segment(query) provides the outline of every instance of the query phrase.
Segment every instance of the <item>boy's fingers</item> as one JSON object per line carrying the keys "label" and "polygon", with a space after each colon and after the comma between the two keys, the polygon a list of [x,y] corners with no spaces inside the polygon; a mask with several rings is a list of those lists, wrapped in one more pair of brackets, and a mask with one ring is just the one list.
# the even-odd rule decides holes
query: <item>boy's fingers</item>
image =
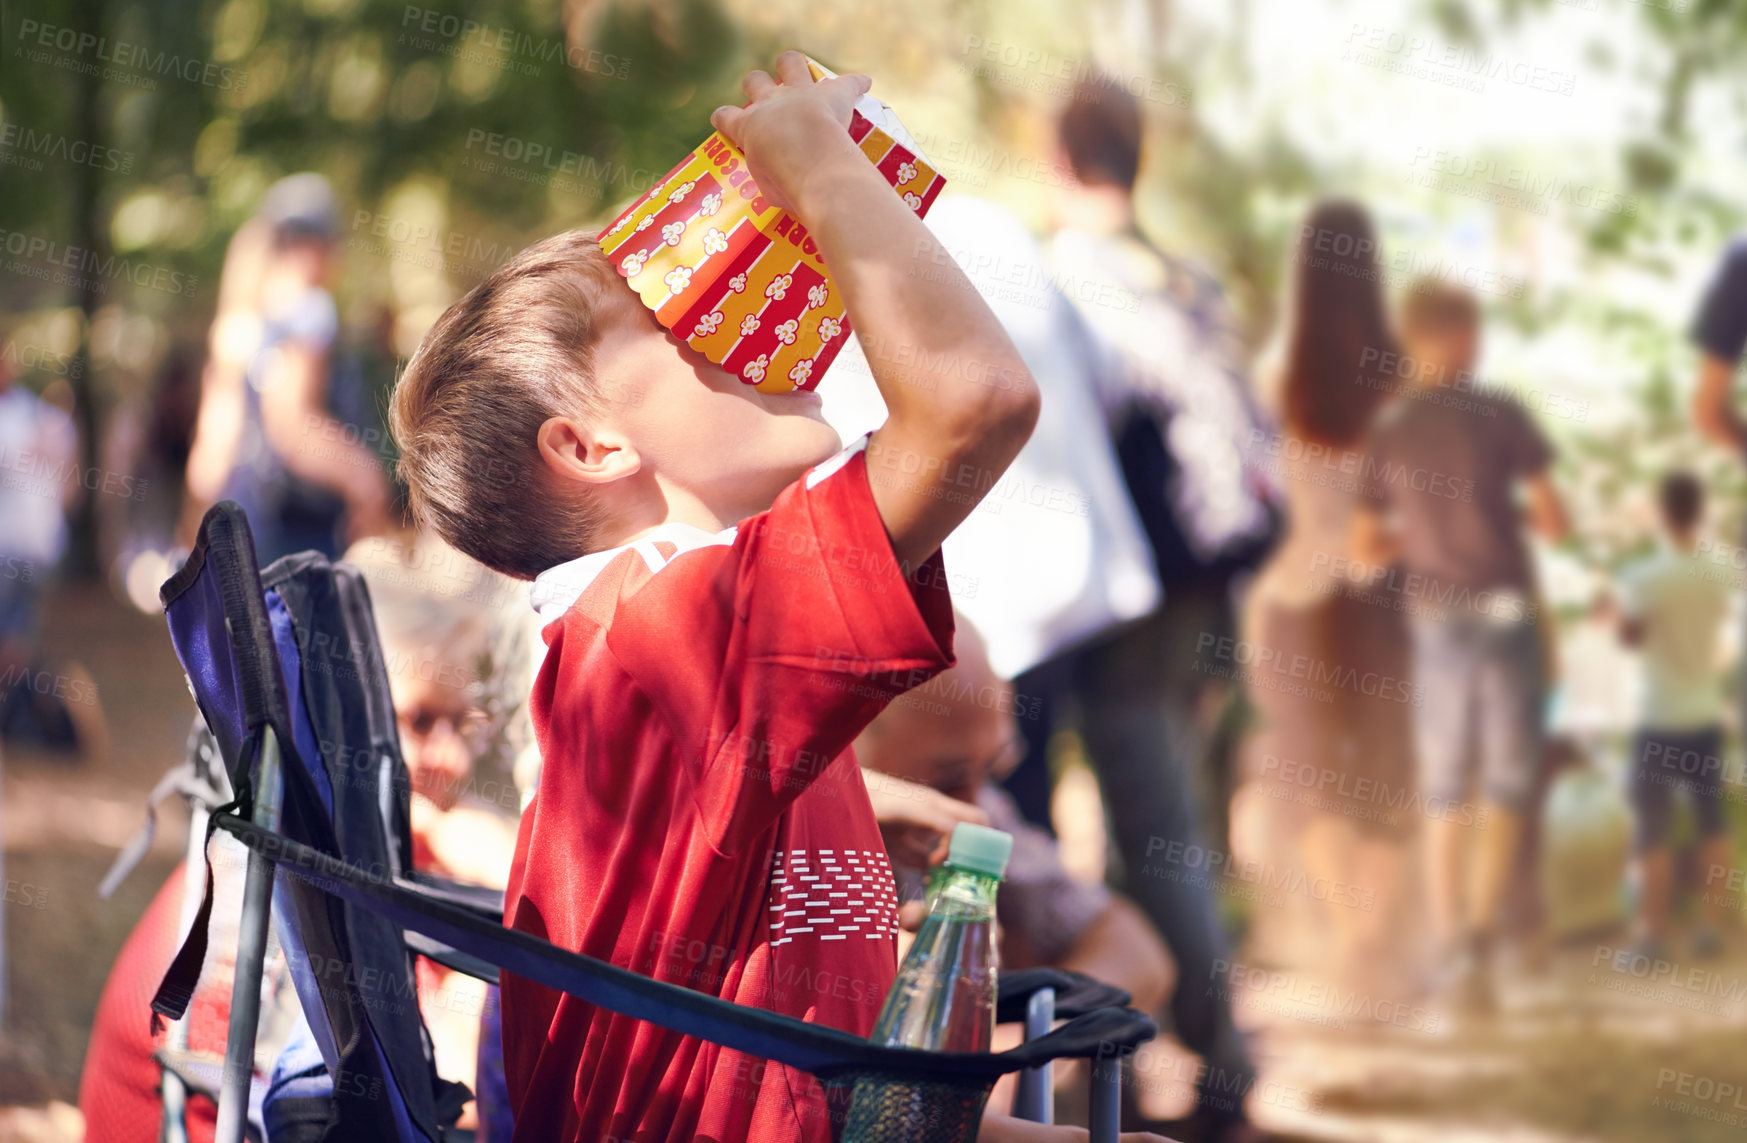
{"label": "boy's fingers", "polygon": [[713,127],[738,145],[738,130],[741,116],[745,113],[742,108],[730,106],[720,106],[711,114],[710,121]]}
{"label": "boy's fingers", "polygon": [[756,68],[743,78],[741,86],[743,91],[750,99],[755,100],[775,87],[776,83],[769,74]]}
{"label": "boy's fingers", "polygon": [[833,77],[825,82],[834,93],[840,90],[846,92],[846,97],[850,104],[870,90],[872,83],[870,76],[858,74]]}
{"label": "boy's fingers", "polygon": [[928,864],[930,868],[944,863],[950,854],[950,837],[945,834],[941,834],[937,843],[928,856]]}
{"label": "boy's fingers", "polygon": [[967,822],[985,826],[988,822],[988,814],[978,805],[935,791],[933,805],[948,832],[959,822]]}
{"label": "boy's fingers", "polygon": [[836,77],[819,82],[818,86],[839,120],[847,124],[855,102],[871,88],[871,80],[868,76],[852,75]]}
{"label": "boy's fingers", "polygon": [[776,60],[776,69],[782,83],[786,85],[803,86],[812,83],[812,76],[804,54],[794,49],[784,51]]}
{"label": "boy's fingers", "polygon": [[944,808],[939,806],[929,806],[917,814],[917,824],[944,838],[949,836],[960,820]]}
{"label": "boy's fingers", "polygon": [[930,796],[923,802],[917,815],[919,822],[934,830],[948,834],[961,822],[971,822],[975,824],[986,824],[987,817],[980,807],[964,802],[938,791],[929,790]]}

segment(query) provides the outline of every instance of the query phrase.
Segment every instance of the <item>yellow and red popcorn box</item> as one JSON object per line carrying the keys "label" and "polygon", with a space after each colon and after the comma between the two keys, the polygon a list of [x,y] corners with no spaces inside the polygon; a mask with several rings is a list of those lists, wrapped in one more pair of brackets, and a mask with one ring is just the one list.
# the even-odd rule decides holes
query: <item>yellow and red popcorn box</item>
{"label": "yellow and red popcorn box", "polygon": [[[767,393],[815,388],[851,331],[844,305],[814,240],[796,216],[766,200],[749,174],[744,156],[721,132],[714,133],[601,233],[599,244],[661,324],[713,362]],[[865,94],[853,110],[849,133],[880,172],[918,215],[925,215],[945,183],[886,104]],[[809,59],[815,81],[833,74]]]}

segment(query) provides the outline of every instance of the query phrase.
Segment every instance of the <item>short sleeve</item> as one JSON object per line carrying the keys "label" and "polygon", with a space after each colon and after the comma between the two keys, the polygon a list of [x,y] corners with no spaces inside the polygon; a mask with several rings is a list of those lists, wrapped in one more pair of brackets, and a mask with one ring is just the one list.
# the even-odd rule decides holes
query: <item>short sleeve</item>
{"label": "short sleeve", "polygon": [[1747,344],[1747,238],[1737,238],[1728,248],[1705,292],[1692,331],[1693,340],[1703,350],[1730,363],[1738,363]]}
{"label": "short sleeve", "polygon": [[337,308],[331,294],[322,289],[310,289],[301,294],[285,311],[275,316],[271,323],[271,337],[276,343],[297,342],[323,352],[331,346],[338,332]]}
{"label": "short sleeve", "polygon": [[1501,419],[1506,421],[1509,430],[1500,436],[1508,449],[1507,463],[1512,474],[1521,477],[1532,477],[1546,470],[1552,462],[1554,454],[1551,445],[1526,409],[1517,401],[1506,399],[1500,402]]}
{"label": "short sleeve", "polygon": [[1083,934],[1110,905],[1111,894],[1104,886],[1078,881],[1070,875],[1060,859],[1057,843],[1046,833],[1023,819],[1010,795],[995,786],[986,785],[978,792],[977,803],[989,816],[991,826],[1013,835],[1014,842],[1006,876],[997,896],[997,917],[1010,939],[1016,939],[1039,964],[1049,964],[1066,957]]}
{"label": "short sleeve", "polygon": [[729,551],[705,549],[679,557],[622,605],[608,633],[608,647],[668,720],[685,756],[695,763],[700,814],[718,851],[730,854],[769,826],[799,794],[830,772],[829,782],[860,787],[860,774],[847,750],[856,735],[894,698],[952,665],[953,614],[939,551],[907,578],[902,574],[872,495],[866,468],[865,437],[786,488],[768,511],[741,522]]}

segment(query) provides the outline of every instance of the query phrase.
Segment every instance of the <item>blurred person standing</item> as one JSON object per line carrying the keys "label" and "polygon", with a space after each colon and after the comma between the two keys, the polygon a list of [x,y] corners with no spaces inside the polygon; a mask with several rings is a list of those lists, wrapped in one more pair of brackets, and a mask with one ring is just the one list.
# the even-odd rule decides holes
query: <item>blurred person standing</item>
{"label": "blurred person standing", "polygon": [[1219,728],[1237,694],[1229,683],[1197,668],[1197,645],[1234,630],[1233,582],[1260,561],[1275,538],[1279,520],[1262,476],[1249,464],[1245,449],[1261,423],[1248,388],[1245,339],[1211,274],[1157,248],[1137,228],[1134,194],[1141,167],[1144,125],[1137,100],[1118,84],[1079,84],[1057,121],[1056,142],[1070,174],[1055,203],[1056,230],[1048,246],[1053,276],[1093,332],[1099,357],[1092,381],[1126,486],[1148,539],[1164,603],[1141,620],[1014,680],[1019,692],[1043,697],[1043,716],[1025,728],[1031,752],[1015,778],[1028,818],[1037,812],[1024,793],[1038,784],[1058,699],[1078,708],[1078,727],[1108,810],[1120,870],[1114,879],[1162,934],[1186,983],[1169,1001],[1173,1031],[1206,1061],[1191,1135],[1207,1139],[1240,1138],[1250,1131],[1240,1096],[1254,1074],[1218,965],[1230,962],[1229,940],[1203,878],[1159,876],[1147,866],[1160,845],[1196,846],[1209,831],[1220,848],[1230,775]]}
{"label": "blurred person standing", "polygon": [[[1139,659],[1089,661],[1101,690],[1080,690],[1081,655],[1100,656],[1113,632],[1156,622],[1160,597],[1156,565],[1108,433],[1098,374],[1110,368],[1110,356],[1079,311],[1053,283],[1043,252],[1011,213],[993,203],[951,194],[936,203],[926,222],[947,256],[959,263],[1019,348],[1048,410],[1005,476],[942,546],[954,602],[983,636],[994,672],[1013,681],[1027,709],[1016,721],[1024,743],[1006,787],[1023,819],[1049,836],[1051,783],[1047,757],[1049,738],[1077,705],[1105,748],[1138,741],[1144,754],[1124,795],[1144,799],[1125,819],[1138,834],[1137,855],[1151,836],[1194,837],[1198,805],[1186,770],[1162,762],[1170,727],[1157,690],[1159,651],[1136,648]],[[1201,1100],[1210,1139],[1244,1125],[1240,1098],[1255,1074],[1231,1018],[1227,989],[1205,986],[1181,990],[1172,1001],[1172,1030],[1208,1062]],[[1134,893],[1188,978],[1212,983],[1213,965],[1230,957],[1209,889],[1200,879],[1141,878],[1138,857],[1133,864]],[[846,440],[881,424],[885,409],[865,364],[866,354],[901,354],[904,346],[862,345],[858,337],[845,350],[821,389],[826,417]]]}
{"label": "blurred person standing", "polygon": [[[1316,678],[1372,677],[1397,681],[1390,687],[1272,685],[1292,681],[1256,668],[1249,696],[1260,715],[1260,727],[1248,746],[1252,783],[1245,792],[1275,849],[1267,858],[1290,853],[1318,883],[1351,887],[1365,907],[1354,907],[1345,891],[1298,903],[1309,916],[1282,913],[1259,919],[1255,929],[1268,947],[1313,959],[1304,966],[1351,986],[1406,967],[1398,953],[1401,892],[1413,817],[1387,808],[1414,785],[1406,617],[1387,592],[1371,592],[1386,567],[1353,569],[1347,558],[1355,520],[1364,502],[1363,443],[1393,386],[1378,366],[1397,352],[1378,270],[1378,244],[1368,211],[1352,201],[1332,200],[1315,205],[1304,221],[1293,263],[1277,366],[1264,372],[1281,431],[1262,448],[1285,492],[1288,524],[1285,536],[1251,586],[1245,638],[1275,663],[1305,661]],[[1311,940],[1294,928],[1306,922],[1319,930]]]}
{"label": "blurred person standing", "polygon": [[[1717,265],[1701,299],[1690,336],[1701,353],[1692,404],[1693,423],[1704,436],[1747,461],[1747,422],[1734,405],[1735,378],[1747,345],[1747,233],[1732,240]],[[1738,699],[1742,724],[1747,726],[1747,675],[1743,675]]]}
{"label": "blurred person standing", "polygon": [[[1690,473],[1673,472],[1661,479],[1658,498],[1664,542],[1660,551],[1632,563],[1619,573],[1621,641],[1638,649],[1642,682],[1631,785],[1636,817],[1635,843],[1641,867],[1637,952],[1655,959],[1667,959],[1674,872],[1668,835],[1673,802],[1682,790],[1689,796],[1696,829],[1700,870],[1727,870],[1731,864],[1731,839],[1724,811],[1723,634],[1737,594],[1724,579],[1725,569],[1709,566],[1696,555],[1697,534],[1704,510],[1704,486]],[[1729,914],[1723,894],[1711,893],[1691,947],[1694,957],[1718,956]]]}
{"label": "blurred person standing", "polygon": [[[1368,497],[1355,523],[1354,544],[1359,560],[1375,566],[1400,563],[1403,589],[1417,605],[1411,610],[1417,763],[1426,819],[1427,895],[1435,941],[1434,987],[1467,1011],[1482,1012],[1494,1007],[1493,964],[1505,895],[1522,872],[1518,859],[1539,783],[1545,737],[1543,708],[1549,687],[1548,647],[1537,623],[1537,588],[1527,530],[1555,543],[1567,534],[1569,524],[1549,471],[1554,451],[1526,410],[1508,395],[1474,381],[1480,343],[1480,311],[1473,293],[1438,279],[1414,284],[1402,308],[1401,335],[1412,380],[1379,416],[1368,445]],[[1472,815],[1434,810],[1466,805],[1477,782],[1481,809]]]}
{"label": "blurred person standing", "polygon": [[[1120,641],[1098,652],[1100,676],[1151,674],[1163,684],[1148,696],[1130,696],[1143,704],[1163,699],[1169,709],[1164,743],[1208,801],[1222,804],[1231,784],[1222,758],[1209,715],[1235,694],[1230,686],[1195,669],[1195,646],[1204,634],[1227,635],[1235,629],[1234,584],[1261,563],[1281,531],[1276,491],[1247,453],[1263,422],[1250,388],[1248,343],[1217,279],[1205,269],[1159,248],[1138,228],[1135,201],[1145,127],[1137,100],[1118,83],[1081,82],[1056,122],[1056,144],[1066,178],[1053,203],[1055,230],[1048,247],[1053,276],[1094,333],[1099,360],[1092,379],[1128,490],[1146,534],[1165,603]],[[1141,770],[1131,775],[1150,790],[1154,763],[1139,761],[1145,753],[1114,751],[1108,757],[1134,759]],[[1100,770],[1108,799],[1125,779]],[[1222,812],[1202,819],[1217,834],[1223,831]],[[1124,853],[1139,866],[1141,853],[1119,838]],[[1017,679],[1021,691],[1041,690],[1031,680]],[[1161,808],[1156,800],[1139,808],[1144,815]],[[1090,686],[1116,682],[1103,676]]]}
{"label": "blurred person standing", "polygon": [[[0,738],[27,741],[57,752],[75,751],[87,758],[101,756],[107,745],[107,729],[97,701],[97,688],[83,667],[73,663],[56,669],[42,659],[38,643],[45,593],[69,541],[66,514],[81,490],[77,427],[68,412],[19,385],[12,366],[19,356],[5,339],[0,339]],[[4,917],[0,917],[0,1018],[4,1015],[7,997]]]}
{"label": "blurred person standing", "polygon": [[1701,355],[1692,408],[1694,424],[1705,436],[1739,454],[1747,455],[1747,424],[1733,404],[1735,376],[1747,345],[1747,234],[1732,240],[1715,270],[1703,296],[1692,328],[1692,338]]}
{"label": "blurred person standing", "polygon": [[188,471],[182,533],[190,539],[205,508],[220,499],[236,499],[248,514],[262,566],[283,555],[310,549],[335,557],[345,542],[389,530],[390,488],[382,460],[360,441],[356,428],[333,414],[347,396],[334,390],[333,350],[338,330],[337,308],[327,285],[333,266],[336,204],[328,180],[311,172],[286,177],[269,188],[257,215],[239,231],[227,253]]}
{"label": "blurred person standing", "polygon": [[99,497],[99,543],[114,584],[138,609],[149,614],[158,610],[157,586],[173,572],[180,555],[174,545],[181,522],[185,478],[200,400],[200,354],[190,346],[175,340],[144,386],[121,395],[111,411],[100,460],[105,471],[132,476],[132,495]]}
{"label": "blurred person standing", "polygon": [[0,342],[0,735],[57,752],[76,752],[88,758],[99,756],[107,749],[107,732],[93,680],[80,664],[54,664],[45,659],[38,644],[46,595],[68,544],[67,514],[84,490],[76,425],[68,411],[18,383],[12,364],[18,358]]}
{"label": "blurred person standing", "polygon": [[[956,606],[983,634],[994,669],[1008,679],[1123,622],[1140,618],[1156,608],[1160,595],[1143,529],[1123,486],[1114,451],[1105,440],[1093,373],[1100,365],[1099,347],[1072,304],[1051,284],[1041,247],[1012,212],[992,201],[949,193],[937,202],[925,222],[940,244],[937,257],[957,261],[1016,344],[1050,411],[987,498],[947,539],[944,553]],[[867,369],[867,352],[900,357],[907,347],[863,343],[858,336],[850,341],[821,393],[826,417],[847,441],[881,424],[887,411]],[[955,362],[953,366],[994,389],[1014,382],[973,362]],[[1047,786],[1036,812],[1048,822]]]}

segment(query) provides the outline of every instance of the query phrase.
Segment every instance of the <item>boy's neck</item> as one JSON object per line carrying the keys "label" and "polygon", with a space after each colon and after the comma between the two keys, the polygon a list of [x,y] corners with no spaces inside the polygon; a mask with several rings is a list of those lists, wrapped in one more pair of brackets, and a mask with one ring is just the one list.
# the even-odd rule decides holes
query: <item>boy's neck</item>
{"label": "boy's neck", "polygon": [[1668,529],[1665,537],[1669,547],[1673,551],[1681,555],[1692,555],[1696,550],[1696,530],[1684,530]]}
{"label": "boy's neck", "polygon": [[686,525],[714,535],[734,526],[746,518],[769,509],[770,503],[757,503],[758,497],[737,498],[730,502],[711,504],[696,494],[663,482],[658,494],[646,502],[642,510],[626,518],[608,533],[599,548],[605,550],[625,546],[672,525]]}

